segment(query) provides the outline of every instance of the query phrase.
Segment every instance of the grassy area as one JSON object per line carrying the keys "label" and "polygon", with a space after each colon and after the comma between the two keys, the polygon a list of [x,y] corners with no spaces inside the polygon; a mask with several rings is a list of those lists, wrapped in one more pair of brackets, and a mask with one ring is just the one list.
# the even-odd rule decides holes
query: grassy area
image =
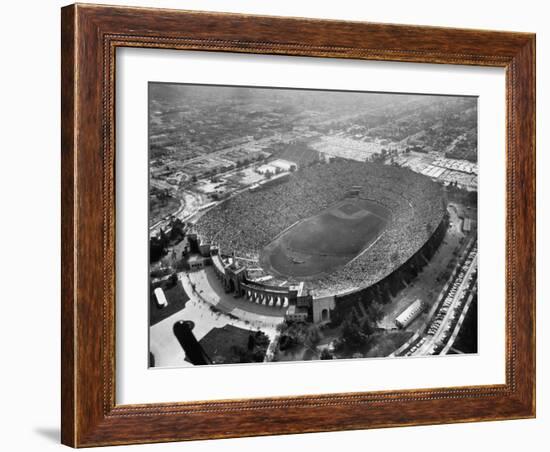
{"label": "grassy area", "polygon": [[336,268],[343,266],[378,238],[384,229],[390,214],[388,210],[370,201],[362,199],[355,199],[341,202],[326,209],[318,214],[302,220],[284,232],[278,237],[264,250],[262,258],[269,268],[273,269],[277,274],[294,277],[313,277],[331,272]]}
{"label": "grassy area", "polygon": [[[151,326],[169,317],[184,308],[189,298],[180,281],[178,280],[174,286],[168,281],[163,281],[152,286],[149,298],[149,322]],[[159,308],[156,301],[156,298],[153,292],[156,287],[162,287],[168,304],[165,308]]]}

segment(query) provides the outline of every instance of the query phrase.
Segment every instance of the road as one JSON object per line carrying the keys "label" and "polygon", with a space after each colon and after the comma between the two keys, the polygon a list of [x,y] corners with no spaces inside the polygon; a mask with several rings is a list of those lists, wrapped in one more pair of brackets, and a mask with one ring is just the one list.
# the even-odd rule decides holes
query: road
{"label": "road", "polygon": [[454,328],[453,332],[442,350],[440,354],[445,356],[450,351],[459,354],[464,353],[456,348],[454,348],[454,344],[461,329],[472,302],[474,298],[474,294],[472,292],[468,297],[468,298],[462,310],[461,314],[457,323]]}
{"label": "road", "polygon": [[183,210],[185,207],[185,203],[184,201],[180,199],[180,205],[176,211],[172,213],[167,216],[168,218],[165,217],[164,219],[160,220],[153,225],[149,228],[152,234],[156,233],[164,224],[164,226],[168,224],[170,217],[174,216],[178,216]]}
{"label": "road", "polygon": [[203,204],[201,196],[190,191],[185,191],[183,199],[180,199],[180,205],[178,209],[153,225],[149,228],[150,232],[150,236],[155,236],[159,231],[163,227],[165,232],[169,232],[168,226],[172,217],[176,217],[183,221],[186,221],[198,212],[199,207]]}
{"label": "road", "polygon": [[[193,365],[185,360],[185,353],[173,332],[173,325],[179,321],[193,321],[193,334],[199,342],[204,337],[213,329],[230,325],[253,332],[261,329],[269,338],[271,344],[277,335],[276,326],[284,320],[283,316],[265,315],[245,311],[239,307],[238,302],[249,304],[251,308],[259,309],[258,305],[236,299],[222,290],[221,286],[212,289],[210,285],[215,278],[206,279],[206,274],[204,270],[192,274],[192,281],[189,279],[189,274],[182,273],[178,275],[183,287],[190,298],[183,309],[149,328],[150,351],[154,354],[156,367],[188,367]],[[190,285],[194,282],[196,290]],[[263,306],[265,310],[270,309]]]}
{"label": "road", "polygon": [[460,316],[461,312],[468,304],[464,304],[461,309],[460,306],[466,295],[466,291],[470,285],[470,277],[477,267],[477,251],[475,254],[460,283],[444,317],[434,335],[426,334],[424,343],[410,356],[420,356],[433,354],[437,345],[441,345],[444,341],[449,340],[452,332],[451,329],[453,321]]}
{"label": "road", "polygon": [[[469,305],[468,300],[463,299],[469,289],[475,284],[474,273],[477,268],[477,246],[474,242],[467,246],[468,251],[463,255],[448,281],[443,288],[423,323],[417,327],[414,336],[389,356],[415,356],[437,354],[443,354],[443,350],[448,351],[445,347],[445,342],[449,341],[457,330],[458,323],[451,332],[455,319],[461,319]],[[441,351],[437,350],[442,346]]]}

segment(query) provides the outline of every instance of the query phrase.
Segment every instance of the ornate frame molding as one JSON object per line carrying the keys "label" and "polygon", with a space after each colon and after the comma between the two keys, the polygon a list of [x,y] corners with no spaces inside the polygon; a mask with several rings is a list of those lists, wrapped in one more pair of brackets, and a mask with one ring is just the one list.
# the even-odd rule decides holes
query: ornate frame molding
{"label": "ornate frame molding", "polygon": [[[77,4],[62,8],[62,390],[62,442],[73,447],[290,433],[534,417],[535,405],[535,38],[532,34],[254,16],[84,5]],[[114,102],[116,53],[117,47],[140,47],[310,56],[504,67],[506,71],[507,135],[506,274],[506,383],[502,385],[217,401],[121,406],[115,404],[115,107]]]}

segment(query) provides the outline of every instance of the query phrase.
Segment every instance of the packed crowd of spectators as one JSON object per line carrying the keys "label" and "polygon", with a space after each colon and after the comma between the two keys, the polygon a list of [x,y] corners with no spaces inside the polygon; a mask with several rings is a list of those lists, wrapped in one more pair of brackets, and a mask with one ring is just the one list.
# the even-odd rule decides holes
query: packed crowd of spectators
{"label": "packed crowd of spectators", "polygon": [[366,251],[336,271],[316,281],[308,283],[314,294],[322,295],[370,285],[380,280],[406,261],[428,240],[443,218],[445,209],[440,186],[426,177],[407,169],[385,165],[338,159],[331,162],[300,169],[285,183],[252,193],[245,193],[230,199],[207,212],[197,223],[197,231],[203,236],[217,243],[224,253],[234,252],[241,256],[257,258],[261,249],[296,222],[317,214],[345,197],[352,186],[362,186],[360,197],[375,201],[391,211],[391,219],[381,237]]}

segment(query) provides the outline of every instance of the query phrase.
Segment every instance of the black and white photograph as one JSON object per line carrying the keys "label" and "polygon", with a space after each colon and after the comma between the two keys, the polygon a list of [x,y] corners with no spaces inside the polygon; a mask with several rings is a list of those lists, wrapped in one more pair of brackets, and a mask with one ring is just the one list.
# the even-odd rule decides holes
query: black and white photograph
{"label": "black and white photograph", "polygon": [[397,93],[148,82],[148,112],[149,186],[148,192],[149,288],[149,368],[323,360],[385,358],[478,353],[477,244],[478,216],[478,97],[434,93]]}
{"label": "black and white photograph", "polygon": [[550,336],[545,325],[550,316],[549,235],[550,163],[550,81],[550,33],[546,2],[464,2],[444,9],[439,1],[333,2],[222,0],[88,0],[84,2],[30,0],[3,3],[3,178],[3,268],[6,321],[2,322],[2,451],[44,452],[103,447],[119,452],[285,452],[426,451],[436,446],[448,452],[474,452],[489,442],[491,452],[545,451],[550,429]]}

